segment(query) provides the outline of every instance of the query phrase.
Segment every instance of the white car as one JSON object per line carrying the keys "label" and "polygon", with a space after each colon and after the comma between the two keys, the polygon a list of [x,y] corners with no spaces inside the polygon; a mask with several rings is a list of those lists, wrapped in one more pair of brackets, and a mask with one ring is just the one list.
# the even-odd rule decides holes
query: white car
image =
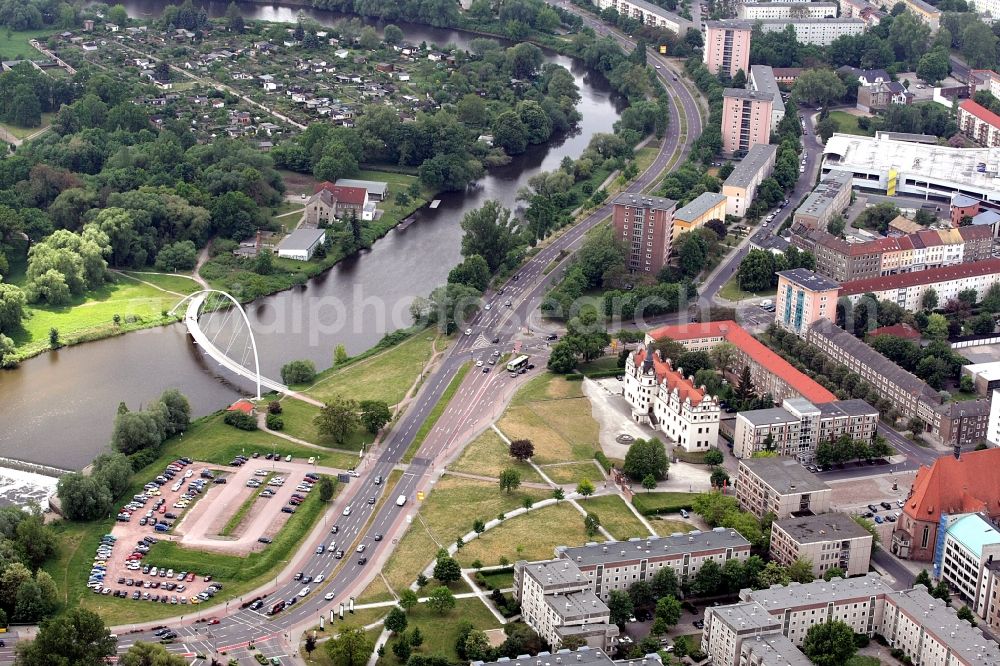
{"label": "white car", "polygon": [[315,464],[316,460],[316,458],[314,457],[309,457],[308,460],[308,464]]}
{"label": "white car", "polygon": [[306,587],[302,588],[298,594],[298,596],[303,597],[307,596],[308,595],[310,591],[310,587]]}
{"label": "white car", "polygon": [[471,328],[467,328],[465,331],[465,335],[470,336],[472,335],[472,330]]}
{"label": "white car", "polygon": [[488,303],[484,305],[484,310],[488,311],[491,310],[492,305]]}
{"label": "white car", "polygon": [[659,70],[663,68],[661,66],[657,64],[656,66],[655,64],[655,69]]}
{"label": "white car", "polygon": [[334,598],[335,594],[334,592],[328,592],[324,597],[325,600],[331,600]]}
{"label": "white car", "polygon": [[325,577],[324,574],[320,574],[315,577],[315,578],[313,582],[316,584],[322,583]]}
{"label": "white car", "polygon": [[342,515],[345,516],[349,516],[351,513],[351,505],[347,505],[343,511]]}
{"label": "white car", "polygon": [[477,367],[481,367],[483,366],[483,362],[480,358],[479,360],[477,360],[476,365]]}

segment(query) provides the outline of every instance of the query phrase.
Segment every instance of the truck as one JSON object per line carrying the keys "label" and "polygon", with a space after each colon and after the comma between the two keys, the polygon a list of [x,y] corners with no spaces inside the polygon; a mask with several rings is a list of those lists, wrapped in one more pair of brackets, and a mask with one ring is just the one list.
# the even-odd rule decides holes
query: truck
{"label": "truck", "polygon": [[402,494],[398,496],[396,501],[396,505],[400,507],[404,506],[406,503],[407,499],[405,495]]}
{"label": "truck", "polygon": [[285,608],[286,604],[285,600],[280,600],[273,604],[269,612],[270,615],[275,615],[280,612]]}

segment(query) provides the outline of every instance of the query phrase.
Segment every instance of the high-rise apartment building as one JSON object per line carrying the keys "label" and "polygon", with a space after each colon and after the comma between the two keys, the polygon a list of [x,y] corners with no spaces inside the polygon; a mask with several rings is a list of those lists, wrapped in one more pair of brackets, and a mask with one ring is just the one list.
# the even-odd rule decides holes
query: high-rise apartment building
{"label": "high-rise apartment building", "polygon": [[630,270],[634,272],[655,274],[669,261],[673,231],[673,218],[676,205],[676,201],[664,198],[631,193],[624,193],[614,199],[613,224],[617,236],[628,249],[627,263]]}
{"label": "high-rise apartment building", "polygon": [[711,73],[716,74],[723,72],[732,77],[739,71],[748,72],[752,24],[746,21],[721,20],[721,21],[707,21],[704,51],[705,64]]}
{"label": "high-rise apartment building", "polygon": [[773,98],[770,94],[758,91],[730,88],[724,89],[722,126],[723,154],[730,156],[744,156],[755,144],[769,144]]}

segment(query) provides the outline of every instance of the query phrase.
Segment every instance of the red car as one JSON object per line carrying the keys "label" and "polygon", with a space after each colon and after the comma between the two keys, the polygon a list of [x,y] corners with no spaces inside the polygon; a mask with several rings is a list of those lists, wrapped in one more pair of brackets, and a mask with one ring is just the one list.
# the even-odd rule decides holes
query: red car
{"label": "red car", "polygon": [[207,620],[207,624],[212,625],[216,625],[220,623],[220,622],[219,618],[215,617],[214,617]]}
{"label": "red car", "polygon": [[188,582],[193,582],[195,578],[195,574],[190,572],[186,578],[187,583]]}

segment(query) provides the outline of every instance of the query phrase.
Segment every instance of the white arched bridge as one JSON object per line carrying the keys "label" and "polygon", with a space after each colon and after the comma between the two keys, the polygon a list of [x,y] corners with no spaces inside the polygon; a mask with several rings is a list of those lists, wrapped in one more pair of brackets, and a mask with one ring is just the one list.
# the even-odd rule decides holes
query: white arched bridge
{"label": "white arched bridge", "polygon": [[[284,384],[262,376],[260,372],[258,350],[249,320],[244,309],[233,296],[220,290],[208,289],[195,292],[187,296],[175,305],[170,314],[179,310],[183,304],[188,303],[183,320],[195,343],[211,358],[232,373],[255,382],[257,400],[261,400],[261,388],[299,397]],[[247,365],[252,361],[252,369]]]}

